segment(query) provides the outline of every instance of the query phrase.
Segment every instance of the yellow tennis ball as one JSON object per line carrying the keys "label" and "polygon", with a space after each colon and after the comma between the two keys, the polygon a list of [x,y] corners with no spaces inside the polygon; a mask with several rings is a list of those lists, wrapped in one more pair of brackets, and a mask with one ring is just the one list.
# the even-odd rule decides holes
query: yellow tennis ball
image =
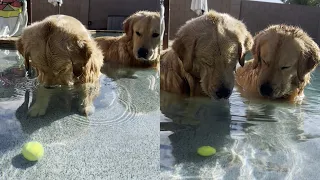
{"label": "yellow tennis ball", "polygon": [[216,149],[212,148],[214,147],[208,146],[203,146],[199,148],[198,147],[197,153],[202,156],[211,156],[215,154],[216,153]]}
{"label": "yellow tennis ball", "polygon": [[24,145],[22,150],[22,154],[24,157],[25,158],[30,161],[36,161],[43,157],[44,153],[44,150],[42,145],[38,142],[32,141],[33,142],[29,142]]}

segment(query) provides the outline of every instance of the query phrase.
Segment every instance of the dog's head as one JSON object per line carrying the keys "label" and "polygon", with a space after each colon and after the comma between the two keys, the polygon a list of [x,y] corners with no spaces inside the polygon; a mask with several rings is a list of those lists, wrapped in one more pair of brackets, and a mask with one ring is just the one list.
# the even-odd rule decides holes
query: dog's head
{"label": "dog's head", "polygon": [[133,49],[132,48],[134,57],[139,60],[152,61],[157,59],[158,54],[158,50],[160,42],[160,14],[156,12],[143,11],[139,11],[126,19],[123,24],[123,28],[125,32],[127,37],[132,41]]}
{"label": "dog's head", "polygon": [[301,88],[310,80],[310,73],[320,63],[320,51],[318,46],[301,28],[284,25],[274,25],[262,31],[255,36],[253,50],[252,50],[254,58],[253,65],[254,68],[258,68],[258,90],[261,95],[272,98],[280,98],[288,96],[293,93],[299,88]]}
{"label": "dog's head", "polygon": [[204,93],[215,99],[228,99],[233,90],[234,84],[234,73],[237,63],[243,66],[246,52],[251,49],[253,42],[251,34],[247,30],[244,24],[228,15],[212,11],[200,17],[191,20],[181,27],[173,44],[172,47],[183,63],[185,71],[189,73],[200,82],[201,87]]}

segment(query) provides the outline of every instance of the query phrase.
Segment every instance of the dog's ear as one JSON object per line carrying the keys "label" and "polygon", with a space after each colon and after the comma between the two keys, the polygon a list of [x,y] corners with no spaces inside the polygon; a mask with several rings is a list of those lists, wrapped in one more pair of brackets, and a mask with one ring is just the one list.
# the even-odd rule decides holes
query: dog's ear
{"label": "dog's ear", "polygon": [[317,44],[313,42],[312,41],[309,45],[307,52],[303,53],[302,57],[299,59],[298,63],[297,74],[300,81],[303,82],[306,74],[312,71],[320,62],[320,52],[319,48]]}
{"label": "dog's ear", "polygon": [[242,52],[244,51],[244,49],[241,43],[239,43],[238,46],[238,55],[239,59],[238,60],[240,65],[243,67],[245,62],[245,58],[246,52]]}
{"label": "dog's ear", "polygon": [[253,39],[251,34],[245,28],[243,29],[242,29],[241,33],[234,33],[234,32],[227,29],[225,31],[227,35],[238,42],[237,49],[238,60],[239,64],[243,67],[245,62],[245,57],[248,52],[252,49]]}
{"label": "dog's ear", "polygon": [[259,65],[261,62],[261,58],[260,49],[261,43],[260,45],[262,37],[264,36],[263,33],[260,33],[254,37],[254,40],[252,48],[252,54],[254,59],[253,62],[253,68],[256,69]]}
{"label": "dog's ear", "polygon": [[77,43],[77,44],[80,49],[81,58],[82,56],[83,58],[86,62],[90,59],[93,52],[93,48],[92,47],[93,45],[86,41],[82,40],[78,40]]}
{"label": "dog's ear", "polygon": [[190,71],[192,70],[193,66],[194,54],[194,50],[196,45],[196,41],[193,37],[192,41],[190,38],[187,42],[187,40],[184,41],[184,39],[180,37],[179,37],[175,39],[172,45],[172,49],[176,52],[178,56],[183,63],[185,71],[189,72]]}
{"label": "dog's ear", "polygon": [[134,32],[133,31],[133,25],[136,21],[137,20],[140,18],[141,18],[142,14],[138,12],[139,13],[136,13],[130,16],[124,20],[123,25],[123,29],[126,34],[129,38],[132,38]]}
{"label": "dog's ear", "polygon": [[73,70],[73,74],[77,77],[81,76],[83,74],[84,70],[84,69],[92,55],[93,51],[92,44],[91,46],[90,42],[85,41],[81,40],[77,40],[77,45],[79,49],[78,53],[79,53],[81,61],[74,62],[74,61],[72,62]]}
{"label": "dog's ear", "polygon": [[253,39],[250,33],[248,31],[248,33],[243,44],[243,46],[240,42],[238,45],[238,50],[239,64],[243,67],[245,63],[245,57],[248,52],[251,51],[253,44]]}

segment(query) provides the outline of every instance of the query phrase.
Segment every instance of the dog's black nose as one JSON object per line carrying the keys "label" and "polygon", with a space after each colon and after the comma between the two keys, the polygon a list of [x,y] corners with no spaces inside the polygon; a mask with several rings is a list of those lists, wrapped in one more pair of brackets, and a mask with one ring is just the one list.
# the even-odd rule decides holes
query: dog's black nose
{"label": "dog's black nose", "polygon": [[224,87],[220,87],[216,92],[216,95],[219,99],[223,98],[228,99],[231,94],[231,90]]}
{"label": "dog's black nose", "polygon": [[146,58],[148,54],[148,50],[144,48],[140,48],[138,51],[138,57],[141,58]]}
{"label": "dog's black nose", "polygon": [[262,96],[271,96],[273,92],[273,90],[270,84],[269,83],[265,83],[261,85],[260,88],[260,92]]}

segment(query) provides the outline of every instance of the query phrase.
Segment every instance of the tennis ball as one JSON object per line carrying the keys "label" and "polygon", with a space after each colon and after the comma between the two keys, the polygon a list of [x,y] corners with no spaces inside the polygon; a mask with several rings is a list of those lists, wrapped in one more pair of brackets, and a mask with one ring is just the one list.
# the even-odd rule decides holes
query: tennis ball
{"label": "tennis ball", "polygon": [[22,154],[24,158],[30,161],[36,161],[43,157],[44,153],[44,150],[42,145],[38,142],[32,141],[33,142],[29,142],[24,145],[22,150]]}
{"label": "tennis ball", "polygon": [[202,156],[207,156],[205,157],[210,156],[211,156],[215,154],[216,153],[216,149],[212,148],[214,147],[208,146],[203,146],[199,148],[198,147],[197,153]]}

